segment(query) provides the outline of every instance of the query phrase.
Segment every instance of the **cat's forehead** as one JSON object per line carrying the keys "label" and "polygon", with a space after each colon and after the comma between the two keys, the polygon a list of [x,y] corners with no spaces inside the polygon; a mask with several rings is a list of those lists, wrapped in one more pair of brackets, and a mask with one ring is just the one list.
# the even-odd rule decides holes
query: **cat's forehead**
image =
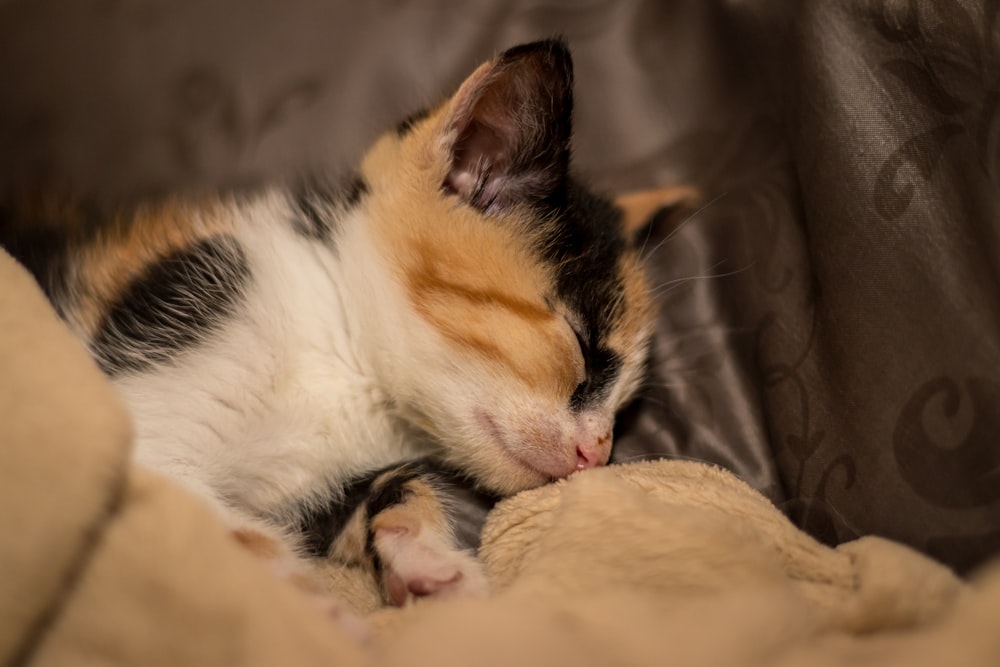
{"label": "cat's forehead", "polygon": [[442,108],[414,113],[378,141],[362,162],[363,179],[374,183],[376,208],[382,209],[384,228],[398,239],[416,240],[418,249],[431,242],[437,255],[470,257],[481,269],[500,268],[507,273],[512,287],[526,286],[549,300],[562,302],[586,326],[602,328],[611,327],[628,301],[623,292],[631,290],[631,302],[642,301],[638,282],[629,275],[639,269],[625,238],[620,212],[609,199],[596,193],[571,176],[558,196],[543,206],[525,207],[509,212],[488,215],[462,203],[442,187],[447,169],[446,152],[442,146]]}
{"label": "cat's forehead", "polygon": [[428,112],[408,121],[380,138],[361,162],[361,176],[372,190],[367,200],[370,223],[376,236],[402,267],[427,274],[432,266],[438,273],[455,275],[474,283],[506,283],[514,292],[545,290],[553,288],[555,263],[546,261],[542,252],[548,237],[542,230],[549,225],[546,217],[528,207],[489,216],[447,193],[442,186],[448,169],[446,150],[442,145],[439,112]]}
{"label": "cat's forehead", "polygon": [[[525,206],[494,213],[479,210],[442,188],[448,164],[438,139],[442,131],[435,112],[415,116],[381,138],[362,161],[361,174],[371,189],[366,204],[370,227],[417,311],[450,341],[489,359],[497,360],[531,386],[546,386],[564,402],[576,388],[581,403],[602,398],[645,339],[648,300],[641,267],[625,241],[620,212],[612,203],[569,177],[563,193],[544,206]],[[587,372],[581,376],[579,345],[585,348]]]}

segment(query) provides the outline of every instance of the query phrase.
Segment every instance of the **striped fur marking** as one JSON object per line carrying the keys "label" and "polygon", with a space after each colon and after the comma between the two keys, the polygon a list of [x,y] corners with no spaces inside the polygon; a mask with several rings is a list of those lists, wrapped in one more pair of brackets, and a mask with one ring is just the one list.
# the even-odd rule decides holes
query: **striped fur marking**
{"label": "striped fur marking", "polygon": [[[457,558],[460,563],[470,558],[449,541],[451,523],[443,485],[432,462],[423,460],[400,464],[385,470],[367,475],[351,484],[341,502],[333,504],[324,513],[313,510],[301,520],[299,526],[305,532],[302,544],[308,555],[317,558],[331,558],[346,565],[368,569],[380,583],[383,599],[400,605],[411,580],[398,574],[392,563],[399,558],[398,547],[425,543],[438,535],[438,558],[429,561],[431,569],[428,573],[421,568],[429,567],[424,546],[417,549],[422,553],[421,563],[409,562],[412,586],[419,587],[422,581],[434,586],[433,566]],[[398,548],[376,545],[376,540],[389,534]],[[481,526],[475,528],[477,536]]]}
{"label": "striped fur marking", "polygon": [[[322,559],[333,553],[340,559],[355,564],[372,553],[366,544],[371,540],[370,523],[379,513],[405,501],[408,496],[408,484],[415,483],[432,490],[441,500],[448,522],[454,524],[459,548],[474,549],[478,547],[479,533],[487,512],[499,500],[497,496],[476,489],[466,476],[433,459],[420,459],[399,464],[364,475],[349,483],[341,496],[322,508],[308,508],[301,511],[296,530],[302,537],[301,544],[309,556]],[[453,500],[462,511],[452,511]]]}
{"label": "striped fur marking", "polygon": [[380,529],[401,530],[413,533],[419,532],[421,523],[437,528],[448,525],[442,504],[437,497],[433,478],[421,475],[413,470],[402,469],[388,473],[381,479],[376,482],[376,488],[366,505],[366,513],[369,519],[365,548],[366,552],[372,559],[378,571],[383,569],[382,559],[374,546],[376,531]]}

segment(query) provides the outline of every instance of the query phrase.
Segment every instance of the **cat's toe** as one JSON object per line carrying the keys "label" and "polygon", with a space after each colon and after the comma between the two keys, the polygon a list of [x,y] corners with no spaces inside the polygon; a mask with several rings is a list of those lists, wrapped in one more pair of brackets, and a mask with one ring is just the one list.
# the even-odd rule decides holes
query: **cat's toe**
{"label": "cat's toe", "polygon": [[481,563],[468,553],[455,549],[435,536],[424,534],[418,536],[397,533],[392,535],[383,534],[379,536],[389,538],[384,540],[377,539],[384,557],[383,583],[387,596],[392,603],[400,607],[412,598],[447,597],[459,595],[482,596],[488,594],[488,584]]}
{"label": "cat's toe", "polygon": [[[392,569],[385,573],[384,582],[390,599],[394,605],[402,606],[411,598],[466,596],[484,596],[489,592],[486,579],[478,562],[460,553],[448,554],[457,557],[453,562],[433,564],[426,572],[419,568],[405,567],[403,574]],[[468,562],[461,562],[467,558]]]}

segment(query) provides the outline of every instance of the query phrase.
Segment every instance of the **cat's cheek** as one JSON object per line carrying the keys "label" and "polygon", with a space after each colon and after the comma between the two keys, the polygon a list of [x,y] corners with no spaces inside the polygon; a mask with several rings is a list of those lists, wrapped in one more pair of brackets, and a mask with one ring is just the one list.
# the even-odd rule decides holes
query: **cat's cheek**
{"label": "cat's cheek", "polygon": [[556,477],[540,470],[512,453],[505,448],[494,448],[490,463],[485,466],[486,472],[482,476],[483,480],[491,487],[503,493],[515,493],[523,490],[537,487],[552,482]]}
{"label": "cat's cheek", "polygon": [[476,422],[487,436],[489,455],[496,461],[491,464],[495,474],[487,473],[486,477],[503,477],[502,483],[485,480],[495,486],[511,490],[520,490],[540,485],[553,480],[566,477],[577,471],[606,464],[610,456],[613,419],[609,416],[597,411],[574,415],[570,414],[556,415],[537,413],[527,417],[517,416],[508,422],[484,409],[477,409],[475,415]]}
{"label": "cat's cheek", "polygon": [[[577,415],[564,415],[560,418],[535,418],[519,431],[519,435],[512,447],[518,456],[534,467],[556,478],[563,478],[579,470],[596,467],[606,464],[610,456],[612,433],[612,418],[596,412],[590,412]],[[540,428],[539,423],[545,425]]]}
{"label": "cat's cheek", "polygon": [[529,463],[514,455],[512,451],[499,441],[493,438],[489,438],[456,457],[455,463],[468,470],[482,483],[491,490],[505,495],[540,486],[553,481],[554,477],[539,470]]}

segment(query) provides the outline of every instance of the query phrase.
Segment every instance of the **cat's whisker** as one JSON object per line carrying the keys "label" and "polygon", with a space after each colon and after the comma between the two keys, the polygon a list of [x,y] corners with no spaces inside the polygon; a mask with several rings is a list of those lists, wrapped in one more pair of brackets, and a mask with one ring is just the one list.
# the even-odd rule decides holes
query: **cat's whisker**
{"label": "cat's whisker", "polygon": [[625,298],[625,292],[621,290],[616,296],[614,300],[610,302],[607,306],[607,312],[613,315],[614,313],[618,312],[624,302]]}
{"label": "cat's whisker", "polygon": [[[640,394],[645,396],[648,392],[660,390],[675,391],[685,391],[698,384],[694,381],[686,378],[678,377],[676,381],[665,381],[649,382],[643,385],[640,389]],[[688,375],[696,375],[689,370],[687,373],[678,372],[673,374],[677,376]]]}
{"label": "cat's whisker", "polygon": [[651,230],[647,232],[647,235],[640,250],[640,255],[644,257],[649,257],[659,250],[663,245],[672,239],[685,228],[688,224],[713,205],[723,198],[728,195],[728,192],[723,192],[701,206],[694,211],[678,224],[667,234],[651,249],[647,251],[645,246],[652,235]]}
{"label": "cat's whisker", "polygon": [[683,389],[691,386],[692,382],[685,376],[691,376],[700,374],[700,369],[676,367],[669,370],[668,374],[670,378],[675,378],[676,381],[648,378],[641,386],[640,391],[660,388],[669,389]]}
{"label": "cat's whisker", "polygon": [[695,383],[685,380],[681,380],[676,382],[660,382],[644,385],[640,391],[643,392],[655,390],[669,390],[667,391],[684,390],[688,389]]}
{"label": "cat's whisker", "polygon": [[[658,298],[686,284],[701,280],[707,280],[725,278],[740,274],[748,270],[753,266],[753,261],[746,266],[730,271],[715,273],[710,273],[685,277],[669,280],[653,288],[651,291],[653,298]],[[725,260],[721,260],[710,268],[715,269],[725,263]]]}
{"label": "cat's whisker", "polygon": [[670,404],[666,402],[646,395],[642,395],[642,401],[659,407],[663,409],[670,409],[674,407]]}
{"label": "cat's whisker", "polygon": [[658,461],[662,460],[669,461],[686,461],[702,463],[715,466],[720,464],[707,459],[693,456],[674,453],[646,453],[631,455],[613,461],[615,464],[639,462],[644,461]]}
{"label": "cat's whisker", "polygon": [[701,325],[697,325],[680,329],[670,329],[668,325],[662,328],[667,334],[667,340],[671,343],[682,342],[694,338],[704,338],[715,337],[720,335],[725,336],[752,332],[755,328],[744,326],[732,326],[716,323],[708,323]]}
{"label": "cat's whisker", "polygon": [[715,357],[726,357],[725,351],[717,348],[719,344],[730,336],[741,334],[744,330],[734,328],[730,330],[690,332],[684,335],[670,337],[660,346],[656,355],[659,364],[685,364],[690,361],[710,356]]}

